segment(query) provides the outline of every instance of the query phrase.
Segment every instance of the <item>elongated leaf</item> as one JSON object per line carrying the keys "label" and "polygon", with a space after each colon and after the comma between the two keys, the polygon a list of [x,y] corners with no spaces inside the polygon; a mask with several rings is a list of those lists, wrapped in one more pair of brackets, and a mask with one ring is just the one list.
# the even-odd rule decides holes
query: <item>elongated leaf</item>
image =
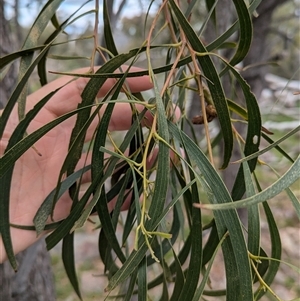
{"label": "elongated leaf", "polygon": [[114,55],[118,55],[118,52],[116,47],[115,44],[112,32],[111,25],[110,27],[111,22],[109,18],[109,14],[107,4],[107,0],[104,0],[103,3],[103,16],[104,30],[104,34],[106,46],[109,51]]}
{"label": "elongated leaf", "polygon": [[[207,46],[207,50],[210,51],[214,51],[212,50],[216,49],[222,44],[238,29],[239,25],[239,21],[237,20],[228,30],[220,36],[214,41]],[[250,6],[249,7],[249,11],[251,15],[259,5],[260,4],[262,0],[255,0],[253,1],[252,1]]]}
{"label": "elongated leaf", "polygon": [[107,205],[106,197],[105,196],[103,191],[102,194],[98,200],[96,206],[98,214],[99,215],[103,230],[106,236],[109,237],[109,243],[116,254],[120,260],[124,263],[126,259],[120,246],[119,245],[109,213]]}
{"label": "elongated leaf", "polygon": [[168,279],[170,278],[169,271],[169,270],[165,261],[163,262],[162,263],[162,267],[164,271],[164,275],[162,285],[163,285],[161,297],[160,295],[160,301],[167,300],[169,300],[168,283]]}
{"label": "elongated leaf", "polygon": [[[4,154],[2,158],[0,158],[0,162],[6,163],[6,170],[1,170],[0,175],[1,180],[0,183],[0,194],[1,198],[0,207],[1,214],[0,225],[0,231],[1,235],[8,258],[12,266],[16,270],[17,268],[17,263],[14,255],[10,232],[9,225],[9,214],[10,192],[13,171],[16,159],[20,157],[23,152],[18,156],[16,156],[10,160],[8,159],[4,159],[14,148],[15,144],[19,143],[22,139],[27,127],[30,122],[36,115],[48,100],[54,95],[56,91],[49,94],[40,101],[27,115],[25,119],[17,126],[10,139],[7,146]],[[24,151],[28,149],[32,145],[29,145]],[[4,164],[0,164],[1,168]]]}
{"label": "elongated leaf", "polygon": [[[215,213],[215,218],[219,236],[221,238],[228,229],[230,240],[224,242],[223,247],[223,253],[225,258],[226,272],[229,278],[234,280],[229,284],[228,290],[231,292],[228,296],[228,300],[234,300],[235,296],[240,296],[243,294],[246,300],[251,300],[252,296],[251,274],[247,251],[240,223],[236,212],[232,210],[228,210],[222,214]],[[184,144],[186,150],[192,161],[194,161],[202,174],[207,184],[199,177],[197,178],[204,184],[203,188],[209,186],[210,192],[207,194],[211,202],[217,203],[218,202],[233,202],[229,194],[229,193],[220,177],[211,165],[206,157],[202,152],[186,134],[178,130],[176,126],[169,122],[169,129],[173,136]],[[213,187],[218,187],[218,189],[213,189]]]}
{"label": "elongated leaf", "polygon": [[[246,207],[266,201],[271,199],[283,191],[288,188],[296,181],[300,178],[299,172],[300,168],[300,156],[297,159],[287,172],[279,179],[270,186],[264,190],[253,196],[242,200],[231,203],[223,204],[208,204],[202,205],[203,208],[207,208],[215,210],[226,210],[230,208],[239,208]],[[298,209],[299,211],[300,204],[298,204]]]}
{"label": "elongated leaf", "polygon": [[[11,63],[15,60],[23,56],[29,55],[38,50],[40,50],[47,46],[45,45],[38,45],[33,47],[20,50],[1,57],[0,60],[0,70],[4,68],[6,66]],[[59,42],[51,44],[54,46],[65,44],[73,41],[78,41],[78,39],[71,39],[66,42]],[[84,38],[80,38],[81,41]],[[75,56],[74,56],[75,58],[77,57]],[[86,38],[87,39],[90,37]]]}
{"label": "elongated leaf", "polygon": [[[112,256],[112,249],[104,232],[103,229],[101,229],[99,234],[98,245],[99,254],[102,261],[104,265],[105,266],[104,271],[105,272],[109,271],[110,274],[114,274],[118,269],[118,266],[116,265]],[[109,277],[112,275],[108,275]]]}
{"label": "elongated leaf", "polygon": [[[280,145],[275,145],[275,149],[291,162],[293,163],[295,161],[280,147],[278,146]],[[262,137],[269,143],[271,144],[275,143],[271,138],[266,135],[267,134],[262,133]]]}
{"label": "elongated leaf", "polygon": [[144,257],[142,261],[140,263],[138,267],[138,278],[137,276],[138,284],[138,300],[143,301],[147,301],[147,264],[146,257]]}
{"label": "elongated leaf", "polygon": [[179,300],[179,296],[180,296],[183,285],[184,285],[185,279],[182,269],[181,264],[174,250],[172,249],[174,259],[175,273],[175,282],[172,297],[171,295],[170,301],[175,301]]}
{"label": "elongated leaf", "polygon": [[[51,0],[46,2],[45,6],[42,9],[38,16],[35,20],[34,23],[30,29],[24,43],[22,47],[23,49],[30,48],[36,46],[41,35],[49,22],[62,2],[62,0]],[[26,81],[24,88],[21,92],[18,101],[18,112],[20,120],[24,118],[26,109],[26,104],[27,90],[28,82]],[[30,66],[33,58],[33,54],[25,56],[21,58],[18,77],[19,77],[19,81],[23,80],[23,76],[27,73],[27,70]],[[43,55],[48,51],[42,51]]]}
{"label": "elongated leaf", "polygon": [[[216,108],[224,141],[224,152],[222,168],[226,168],[229,162],[231,156],[233,145],[233,137],[230,118],[225,96],[218,74],[214,65],[212,61],[209,56],[203,56],[198,59],[200,65],[201,65],[205,78],[208,78],[207,84],[209,88],[214,104]],[[186,19],[183,14],[175,3],[174,0],[170,0],[171,6],[177,18],[177,19],[185,33],[187,38],[194,50],[200,53],[206,53],[207,51],[205,47],[191,26]]]}
{"label": "elongated leaf", "polygon": [[[170,164],[169,149],[163,141],[159,141],[159,146],[157,167],[157,171],[153,195],[148,214],[151,219],[147,221],[146,226],[152,228],[155,223],[157,218],[161,213],[164,207],[167,191],[169,179]],[[156,98],[157,118],[158,133],[161,138],[165,141],[169,141],[169,134],[167,126],[167,121],[165,115],[165,111],[163,102],[161,98],[158,90],[158,86],[155,78],[153,77],[155,94]]]}
{"label": "elongated leaf", "polygon": [[[60,188],[61,182],[65,172],[70,164],[74,164],[74,161],[78,163],[78,158],[74,158],[73,155],[74,152],[78,151],[78,146],[79,144],[81,148],[81,144],[84,139],[86,135],[87,130],[93,121],[98,115],[101,108],[101,104],[99,104],[91,115],[87,120],[78,133],[79,134],[75,137],[72,145],[70,145],[68,152],[65,158],[60,171],[57,184],[56,187],[56,194],[54,195],[52,203],[53,203],[52,212],[53,213],[54,208],[58,200],[58,195]],[[69,191],[72,196],[76,195],[77,191],[76,193],[75,185],[74,185],[70,187]],[[91,107],[89,105],[87,111],[90,111]],[[92,170],[93,166],[91,166]]]}
{"label": "elongated leaf", "polygon": [[206,0],[205,2],[207,9],[207,11],[211,11],[212,9],[211,17],[214,25],[216,28],[217,23],[216,16],[215,6],[217,2],[218,1],[212,0]]}
{"label": "elongated leaf", "polygon": [[[190,206],[191,215],[192,219],[191,232],[190,232],[192,243],[191,247],[190,262],[186,275],[186,280],[183,286],[178,300],[182,301],[185,300],[191,300],[195,293],[199,280],[202,263],[202,231],[201,210],[197,211],[192,205],[193,202],[198,202],[199,192],[196,183],[191,186],[191,197],[188,201],[188,205]],[[192,181],[195,177],[192,171],[190,171],[190,177]]]}
{"label": "elongated leaf", "polygon": [[[243,292],[242,284],[241,275],[239,271],[239,266],[240,262],[239,260],[239,264],[232,255],[234,251],[233,241],[228,239],[223,243],[222,248],[224,259],[226,278],[231,280],[228,282],[226,282],[226,301],[243,299],[246,300],[252,300],[252,290],[250,291],[250,283],[246,284],[248,287],[248,294],[243,296],[244,290]],[[218,229],[219,237],[221,236],[220,227],[218,224],[218,220],[216,218],[216,224]],[[225,235],[226,231],[225,233],[222,235]],[[246,263],[246,261],[243,262]],[[224,232],[224,227],[223,230]]]}
{"label": "elongated leaf", "polygon": [[203,295],[204,288],[209,278],[210,272],[215,258],[217,254],[217,252],[226,238],[227,237],[226,232],[225,234],[222,238],[217,245],[217,246],[214,251],[215,252],[212,252],[210,261],[208,266],[206,270],[202,280],[198,288],[197,289],[193,299],[192,300],[192,301],[196,301],[200,300],[202,293]]}
{"label": "elongated leaf", "polygon": [[[252,40],[252,23],[251,16],[249,12],[246,4],[244,1],[234,0],[233,1],[233,2],[235,6],[238,17],[239,25],[239,41],[237,49],[234,55],[230,61],[229,64],[233,66],[234,66],[243,60],[247,54],[250,48]],[[221,74],[223,73],[222,71]]]}
{"label": "elongated leaf", "polygon": [[[262,131],[261,135],[269,144],[270,142],[270,146],[267,147],[242,159],[241,159],[236,162],[241,162],[252,159],[259,155],[264,153],[273,148],[274,148],[278,151],[286,158],[291,162],[293,163],[295,161],[278,145],[292,135],[299,131],[299,127],[297,127],[275,142],[263,132],[263,128]],[[246,120],[248,120],[248,114],[247,110],[243,108],[239,105],[235,103],[231,100],[227,98],[228,105],[230,110],[234,112]]]}
{"label": "elongated leaf", "polygon": [[[92,180],[100,176],[104,178],[103,172],[104,164],[104,153],[100,151],[101,146],[105,144],[106,136],[110,119],[114,107],[114,103],[108,104],[103,117],[100,122],[98,130],[96,134],[95,139],[92,155]],[[114,226],[110,215],[108,210],[107,203],[107,198],[105,192],[103,184],[100,188],[99,186],[100,191],[98,192],[100,196],[96,201],[96,209],[99,217],[106,237],[109,237],[109,242],[112,248],[117,255],[121,262],[125,262],[126,258],[123,253],[117,239]],[[120,92],[126,77],[126,72],[124,77],[119,80],[116,84],[114,88],[114,92],[111,98],[116,98]]]}
{"label": "elongated leaf", "polygon": [[45,5],[40,12],[29,31],[22,48],[24,49],[29,47],[36,46],[36,43],[52,17],[55,13],[60,5],[63,1],[64,0],[49,0],[51,1],[47,1]]}
{"label": "elongated leaf", "polygon": [[[26,116],[18,125],[11,136],[9,142],[7,146],[4,155],[0,159],[0,178],[4,176],[6,172],[15,162],[27,149],[33,145],[28,142],[26,146],[23,141],[19,148],[16,146],[20,141],[22,139],[25,132],[29,124],[35,117],[38,113],[49,100],[59,89],[50,93],[43,98],[40,102],[36,104],[32,110],[28,112]],[[37,130],[34,134],[38,134],[35,142],[46,133],[50,130],[48,129],[44,131],[46,127],[42,127],[43,131]],[[54,127],[61,122],[61,119],[67,118],[71,116],[64,117],[65,118],[60,118],[57,124],[57,120],[50,125],[52,129]],[[26,137],[25,140],[31,140]],[[30,135],[30,139],[33,134]],[[15,149],[18,148],[18,150]]]}
{"label": "elongated leaf", "polygon": [[[297,127],[289,132],[281,138],[270,144],[270,145],[263,149],[248,156],[238,161],[238,162],[242,162],[250,160],[263,154],[267,152],[273,148],[277,146],[291,136],[295,134],[300,131],[300,126],[297,126]],[[293,162],[291,163],[295,162],[291,159],[289,159]]]}
{"label": "elongated leaf", "polygon": [[[134,250],[132,252],[123,265],[121,269],[118,270],[110,280],[108,285],[105,289],[106,292],[108,292],[115,288],[117,285],[127,279],[136,269],[136,268],[142,260],[148,250],[148,245],[144,242],[140,243],[138,251]],[[140,241],[143,239],[141,236]]]}
{"label": "elongated leaf", "polygon": [[127,290],[125,297],[124,296],[124,301],[131,301],[132,299],[132,297],[136,281],[137,277],[137,271],[136,271],[131,275],[130,280],[128,287],[126,287],[126,292]]}
{"label": "elongated leaf", "polygon": [[23,49],[18,51],[7,55],[0,58],[0,69],[4,68],[7,65],[17,59],[23,56],[32,54],[33,52],[41,49],[45,47],[45,45],[39,45],[31,48],[25,49]]}
{"label": "elongated leaf", "polygon": [[287,187],[286,191],[293,205],[298,218],[300,219],[300,212],[299,199],[297,199],[297,198],[293,192],[288,188]]}
{"label": "elongated leaf", "polygon": [[77,277],[76,272],[75,264],[74,251],[74,233],[71,233],[64,237],[62,245],[62,256],[64,267],[66,271],[68,277],[78,297],[82,300]]}
{"label": "elongated leaf", "polygon": [[37,234],[38,235],[43,231],[46,225],[47,220],[49,217],[52,211],[53,205],[53,200],[56,193],[59,199],[77,180],[79,178],[83,175],[83,173],[89,170],[90,170],[91,166],[87,166],[77,171],[65,179],[61,185],[60,188],[59,192],[57,194],[56,188],[48,195],[38,210],[33,220]]}
{"label": "elongated leaf", "polygon": [[88,188],[83,196],[80,200],[80,202],[78,202],[73,206],[71,211],[68,217],[64,220],[62,222],[55,230],[54,232],[49,235],[46,239],[47,246],[48,250],[52,249],[56,244],[68,234],[74,225],[81,215],[83,210],[84,209],[92,194],[101,181],[102,180],[100,176],[99,177],[99,178],[94,181]]}
{"label": "elongated leaf", "polygon": [[12,177],[13,170],[13,166],[7,171],[6,175],[5,180],[1,180],[0,183],[0,198],[1,196],[0,209],[1,214],[0,217],[0,230],[1,236],[7,256],[8,259],[12,267],[16,272],[17,270],[17,262],[15,257],[14,254],[10,231],[9,211],[10,189],[6,188],[11,186],[10,185]]}
{"label": "elongated leaf", "polygon": [[[267,217],[268,224],[271,241],[272,248],[271,255],[272,258],[278,260],[271,260],[269,263],[269,267],[264,279],[267,285],[271,285],[276,275],[280,265],[281,254],[282,250],[282,246],[280,237],[278,229],[274,217],[270,208],[267,202],[264,202],[263,205],[265,213]],[[262,290],[258,290],[255,294],[255,296],[257,300],[266,293]]]}
{"label": "elongated leaf", "polygon": [[218,245],[220,240],[218,236],[217,228],[216,227],[215,222],[213,222],[209,236],[208,240],[203,249],[203,259],[202,266],[203,266],[208,263],[211,259]]}
{"label": "elongated leaf", "polygon": [[[261,117],[259,107],[255,96],[251,91],[250,87],[237,71],[229,64],[223,59],[222,60],[231,71],[241,87],[244,95],[247,106],[248,118],[248,124],[247,133],[244,151],[245,157],[253,153],[258,151],[261,137]],[[232,197],[234,201],[241,198],[245,192],[245,183],[243,170],[243,166],[241,165],[238,171],[234,185],[232,191]],[[252,160],[248,162],[251,173],[255,168],[257,161],[254,157]]]}
{"label": "elongated leaf", "polygon": [[208,24],[208,23],[211,19],[215,27],[217,26],[216,17],[216,9],[215,9],[218,2],[218,0],[206,0],[207,11],[208,11],[207,15],[204,22],[203,23],[198,33],[198,36],[202,36],[203,33],[206,28],[207,28]]}
{"label": "elongated leaf", "polygon": [[[76,10],[60,25],[58,24],[55,13],[51,19],[52,23],[54,21],[56,26],[54,27],[56,28],[54,32],[46,39],[45,44],[53,43],[53,41],[68,25],[73,23],[74,22],[70,22],[71,18],[84,6],[87,2],[82,5]],[[38,73],[40,80],[40,82],[42,86],[46,84],[47,84],[46,67],[46,61],[49,50],[45,52],[43,57],[39,63],[38,66]],[[84,13],[82,16],[85,15]]]}
{"label": "elongated leaf", "polygon": [[[260,249],[260,220],[259,209],[257,204],[254,205],[249,207],[248,210],[248,246],[249,252],[250,252],[254,255],[259,255]],[[249,167],[247,164],[243,163],[244,176],[246,184],[246,193],[247,197],[250,197],[256,194],[255,188]]]}
{"label": "elongated leaf", "polygon": [[12,94],[5,107],[2,113],[0,120],[0,139],[1,139],[8,119],[10,116],[14,107],[17,102],[18,98],[22,92],[26,84],[34,69],[39,62],[43,57],[44,53],[46,53],[51,45],[51,43],[44,48],[34,61],[28,68],[21,79],[20,80]]}
{"label": "elongated leaf", "polygon": [[121,211],[121,207],[123,204],[127,196],[126,192],[126,188],[131,177],[131,170],[127,170],[126,174],[124,176],[124,180],[121,189],[118,189],[119,193],[116,204],[113,210],[112,216],[111,218],[114,229],[116,230],[117,225],[119,216]]}

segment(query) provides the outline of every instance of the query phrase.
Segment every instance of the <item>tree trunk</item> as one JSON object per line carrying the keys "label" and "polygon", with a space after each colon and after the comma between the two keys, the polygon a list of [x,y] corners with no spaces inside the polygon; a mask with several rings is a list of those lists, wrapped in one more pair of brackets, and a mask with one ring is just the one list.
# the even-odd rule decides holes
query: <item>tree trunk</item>
{"label": "tree trunk", "polygon": [[[255,63],[266,63],[270,58],[270,52],[269,45],[267,37],[270,31],[271,27],[270,28],[273,13],[276,8],[280,5],[291,0],[269,0],[267,1],[262,1],[257,10],[258,14],[258,18],[253,18],[253,39],[251,47],[244,61],[244,65],[248,66]],[[242,75],[251,87],[252,91],[256,96],[259,100],[262,90],[266,87],[265,75],[268,71],[270,65],[264,64],[248,69],[242,73]]]}
{"label": "tree trunk", "polygon": [[19,269],[17,273],[14,272],[8,262],[0,265],[0,283],[2,284],[0,288],[0,300],[11,301],[52,301],[56,300],[55,295],[53,276],[50,261],[50,256],[46,249],[45,241],[42,239],[23,252],[17,255],[17,260],[19,264]]}
{"label": "tree trunk", "polygon": [[[23,252],[17,255],[17,260],[19,264],[19,269],[17,273],[15,273],[8,262],[0,265],[0,300],[7,301],[55,301],[55,294],[53,276],[51,269],[51,265],[49,253],[46,251],[45,241],[42,239]],[[12,33],[9,27],[9,24],[4,17],[4,1],[0,0],[0,56],[4,56],[12,52],[14,42],[12,39]],[[4,77],[1,81],[0,88],[0,108],[4,107],[12,92],[15,86],[17,75],[17,65],[11,64]]]}
{"label": "tree trunk", "polygon": [[[4,0],[0,0],[0,53],[0,57],[4,56],[10,53],[12,49],[12,43],[11,34],[8,22],[4,17]],[[3,79],[1,79],[0,90],[0,109],[2,109],[7,101],[14,87],[16,78],[16,68],[15,64],[12,64],[5,75]]]}

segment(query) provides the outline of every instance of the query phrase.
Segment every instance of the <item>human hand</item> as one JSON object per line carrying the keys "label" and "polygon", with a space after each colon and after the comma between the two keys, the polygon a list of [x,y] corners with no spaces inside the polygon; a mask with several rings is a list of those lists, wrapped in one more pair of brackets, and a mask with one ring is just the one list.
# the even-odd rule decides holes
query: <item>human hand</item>
{"label": "human hand", "polygon": [[[56,186],[60,170],[68,150],[68,146],[71,133],[76,121],[76,116],[73,116],[62,123],[50,131],[38,141],[36,142],[35,147],[41,155],[40,157],[32,147],[22,155],[17,161],[14,168],[10,196],[10,223],[21,225],[32,225],[34,217],[38,209],[45,198]],[[44,86],[39,90],[28,96],[26,106],[26,111],[32,109],[35,104],[52,91],[62,87],[48,102],[29,125],[27,132],[31,133],[56,118],[71,111],[76,109],[81,100],[81,94],[89,79],[87,78],[79,78],[69,83],[70,77],[64,76]],[[123,103],[118,103],[115,106],[109,125],[109,131],[127,130],[131,124],[132,111],[129,104]],[[15,254],[23,250],[39,239],[34,231],[28,231],[11,227],[11,234],[12,242]],[[53,216],[55,221],[61,220],[68,216],[72,203],[68,193],[65,193],[59,200],[55,208]],[[12,133],[19,122],[16,108],[15,107],[8,121],[3,137],[0,142],[0,153],[3,154]],[[153,87],[147,75],[139,78],[128,78],[127,83],[132,93],[146,90]],[[104,96],[115,83],[115,79],[108,79],[102,87],[98,94],[98,98]],[[91,140],[99,119],[95,119],[88,130],[86,137],[86,141]],[[6,259],[6,254],[3,243],[0,236],[0,263]],[[82,182],[90,182],[90,174],[86,173]],[[85,158],[78,162],[78,169],[83,167]],[[84,73],[89,70],[86,68],[75,71],[77,73]],[[151,122],[152,116],[149,112],[145,118]],[[142,110],[145,107],[136,105],[138,110]],[[106,106],[102,106],[100,116],[104,111]],[[131,71],[137,71],[137,68],[131,68]]]}

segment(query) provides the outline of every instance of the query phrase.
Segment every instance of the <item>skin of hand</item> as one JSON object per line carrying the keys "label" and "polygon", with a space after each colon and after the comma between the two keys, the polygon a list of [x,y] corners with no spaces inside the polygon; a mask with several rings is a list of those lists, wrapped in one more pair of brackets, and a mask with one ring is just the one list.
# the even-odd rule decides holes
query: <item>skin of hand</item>
{"label": "skin of hand", "polygon": [[[24,225],[33,225],[33,218],[45,197],[51,192],[56,185],[61,167],[68,150],[69,139],[77,117],[73,116],[62,123],[50,131],[35,144],[35,148],[41,153],[41,156],[32,148],[25,152],[16,163],[13,174],[10,196],[10,222],[13,224]],[[64,86],[53,96],[30,124],[27,130],[29,134],[58,117],[77,108],[77,104],[81,102],[81,94],[89,79],[87,78],[79,78],[70,82],[71,78],[68,76],[64,76],[44,86],[32,94],[28,96],[26,106],[26,111],[28,111],[45,96],[52,91],[60,87]],[[115,106],[109,126],[109,131],[116,131],[125,130],[130,127],[132,112],[129,104],[123,103],[118,103]],[[11,234],[14,251],[15,254],[25,249],[39,239],[34,231],[27,231],[11,227]],[[15,107],[8,121],[3,137],[0,142],[0,154],[3,154],[9,139],[13,131],[19,122],[17,114],[17,108]],[[68,216],[72,202],[67,192],[61,197],[56,206],[54,212],[54,220],[58,221]],[[148,76],[144,76],[139,78],[128,78],[127,83],[132,93],[151,89],[152,85]],[[115,83],[115,79],[108,79],[102,87],[98,94],[98,97],[103,97]],[[90,141],[98,122],[97,117],[92,123],[87,133],[86,141]],[[2,240],[0,235],[0,263],[4,261],[7,257]],[[74,71],[77,73],[84,73],[88,71],[88,67]],[[78,169],[83,168],[85,158],[79,161]],[[88,172],[84,177],[84,182],[90,182],[90,176]],[[152,121],[152,116],[149,112],[146,116],[147,123]],[[141,111],[145,107],[137,105],[137,109]],[[141,69],[131,67],[131,71],[137,71]],[[103,106],[99,114],[103,114],[105,107]]]}

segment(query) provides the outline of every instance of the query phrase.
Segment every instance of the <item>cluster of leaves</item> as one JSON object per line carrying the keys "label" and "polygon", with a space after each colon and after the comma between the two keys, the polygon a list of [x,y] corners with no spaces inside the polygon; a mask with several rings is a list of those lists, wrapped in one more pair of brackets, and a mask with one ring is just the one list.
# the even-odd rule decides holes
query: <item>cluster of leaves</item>
{"label": "cluster of leaves", "polygon": [[[245,1],[232,0],[238,18],[229,29],[208,45],[202,44],[201,35],[210,18],[213,18],[217,1],[207,1],[207,17],[198,33],[189,22],[196,1],[191,1],[183,12],[175,0],[162,2],[157,16],[164,13],[166,22],[161,30],[168,28],[172,40],[169,44],[155,45],[154,32],[157,18],[154,18],[145,42],[140,48],[119,54],[114,42],[105,0],[103,6],[104,32],[109,59],[95,74],[75,75],[91,77],[82,94],[82,102],[76,110],[62,116],[24,137],[28,125],[55,92],[51,93],[39,102],[32,111],[24,115],[24,107],[20,106],[21,122],[12,135],[4,155],[0,160],[1,194],[0,209],[3,213],[0,225],[0,230],[12,266],[17,267],[12,250],[9,226],[9,195],[6,188],[10,186],[14,164],[19,157],[47,132],[68,118],[76,114],[77,120],[71,137],[70,148],[60,172],[59,184],[44,201],[36,215],[33,228],[39,233],[48,227],[54,230],[46,239],[48,250],[63,240],[62,259],[68,276],[77,294],[81,298],[74,261],[74,231],[88,220],[91,213],[97,213],[100,221],[99,242],[99,253],[110,281],[105,290],[109,296],[116,287],[120,287],[118,298],[130,301],[133,294],[137,294],[139,300],[146,300],[151,288],[161,287],[159,300],[199,300],[206,295],[217,296],[226,295],[227,300],[258,300],[268,291],[280,300],[270,287],[278,271],[281,255],[281,242],[277,226],[268,202],[273,197],[286,190],[298,216],[300,212],[299,202],[289,187],[299,178],[300,158],[294,160],[280,147],[280,143],[299,131],[298,127],[277,141],[273,142],[262,127],[260,112],[256,99],[248,85],[234,66],[243,60],[250,47],[252,35],[252,15],[261,0],[252,0],[248,6]],[[13,107],[19,99],[19,103],[25,105],[26,96],[22,92],[33,72],[37,68],[42,86],[47,83],[46,61],[48,52],[64,29],[83,15],[77,17],[73,14],[62,23],[58,23],[55,14],[62,1],[54,0],[47,2],[31,29],[22,50],[1,58],[0,69],[20,58],[20,79],[1,117],[0,128],[1,137]],[[262,190],[256,176],[258,156],[274,148],[289,160],[291,168],[271,186]],[[113,151],[105,146],[108,135],[108,126],[115,104],[119,101],[129,102],[132,107],[132,124],[119,146],[113,141]],[[82,174],[90,169],[92,174],[92,180],[87,190],[80,200],[75,202],[70,214],[65,220],[47,226],[46,222],[60,196],[66,191],[75,196]],[[207,144],[207,151],[200,148],[196,136],[190,138],[183,129],[192,125],[185,115],[187,94],[192,90],[199,95]],[[240,166],[232,192],[228,191],[215,166],[212,148],[222,142],[224,146],[221,168],[225,169],[230,162],[234,140],[241,144]],[[84,137],[88,127],[104,104],[108,105],[95,133],[92,148],[92,163],[78,172],[75,168],[84,146]],[[127,99],[119,95],[127,77],[136,77],[146,74],[150,75],[154,88],[153,97],[146,102],[141,94],[126,93]],[[226,289],[214,291],[207,285],[216,254],[222,249],[226,276]],[[222,76],[229,72],[244,96],[244,107],[226,97],[222,84]],[[258,211],[261,205],[265,213],[270,234],[271,253],[267,254],[260,244],[261,219]],[[140,53],[145,53],[148,61],[147,71],[113,73],[124,64],[133,65]],[[218,49],[224,46],[237,30],[240,36],[233,57],[228,61],[218,55]],[[211,140],[205,106],[213,105],[217,116],[219,133]],[[151,50],[157,48],[167,49],[166,61],[163,67],[153,68],[151,62]],[[116,84],[109,95],[94,104],[97,93],[107,78],[117,78]],[[248,126],[245,139],[236,130],[231,115],[234,111]],[[38,45],[38,39],[51,19],[55,29],[43,45]],[[247,230],[243,226],[235,209],[246,207],[249,218]],[[147,109],[153,114],[153,124],[147,129],[143,129],[141,122]],[[125,216],[121,214],[121,207],[127,195],[131,195],[131,205]],[[151,169],[147,169],[147,158],[158,148],[156,162]],[[107,203],[118,195],[113,213],[108,212]],[[174,121],[174,103],[182,112],[182,118]],[[267,148],[259,150],[261,137],[270,144]],[[145,108],[140,114],[135,109],[135,104],[143,104]],[[202,208],[213,209],[213,215],[207,216]],[[161,272],[152,278],[148,272],[154,269]],[[208,239],[204,244],[203,231],[209,231]],[[112,186],[108,189],[104,184],[111,177]],[[136,233],[134,244],[129,238],[132,233]],[[110,159],[105,160],[104,153],[110,154]],[[204,217],[211,220],[204,225]],[[158,83],[164,78],[162,88]],[[91,113],[92,105],[97,109]],[[218,61],[219,71],[214,61]],[[129,155],[124,154],[129,147]]]}

